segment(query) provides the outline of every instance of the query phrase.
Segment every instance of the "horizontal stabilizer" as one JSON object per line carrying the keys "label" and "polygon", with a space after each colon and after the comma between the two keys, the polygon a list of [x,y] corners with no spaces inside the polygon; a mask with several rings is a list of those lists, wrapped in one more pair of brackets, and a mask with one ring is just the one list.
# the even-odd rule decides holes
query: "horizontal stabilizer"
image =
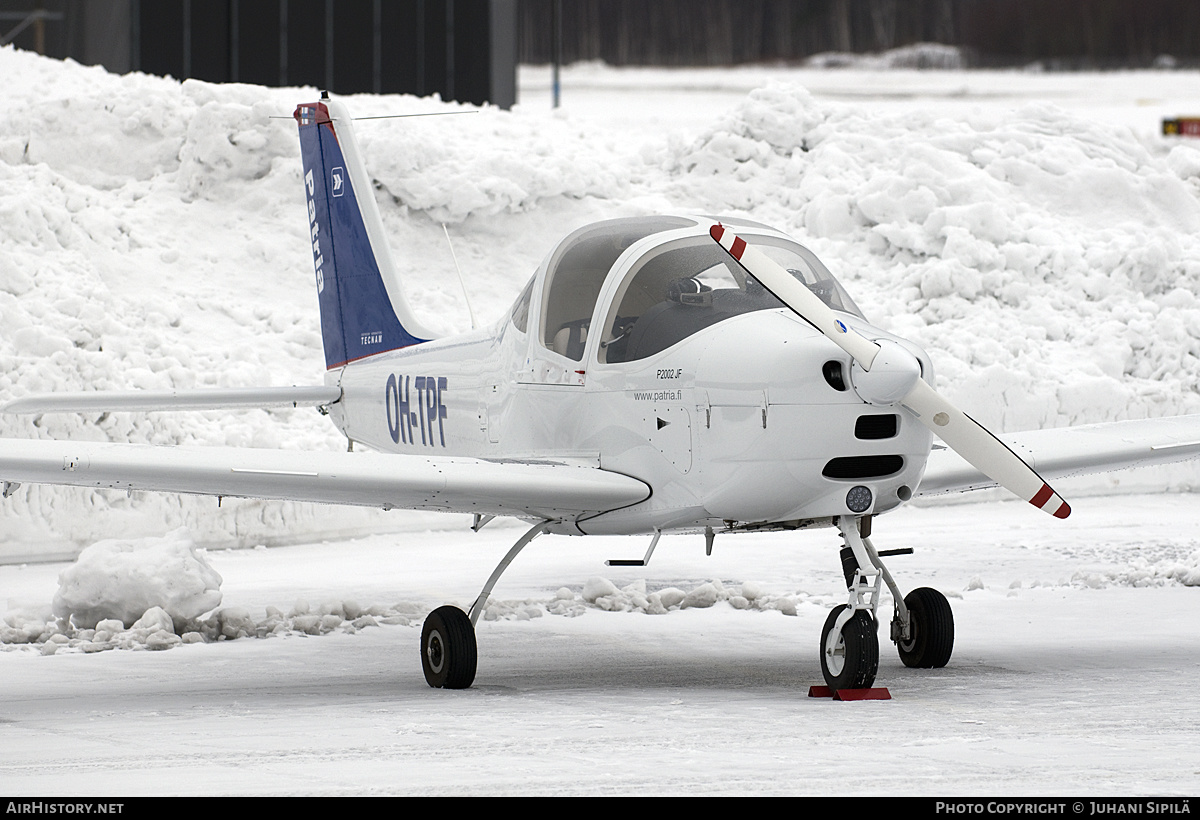
{"label": "horizontal stabilizer", "polygon": [[340,399],[341,391],[338,386],[316,386],[221,388],[170,391],[103,391],[33,395],[11,401],[0,407],[0,413],[24,414],[68,412],[162,411],[282,407],[290,405],[318,406],[330,404]]}
{"label": "horizontal stabilizer", "polygon": [[38,483],[138,491],[157,491],[422,510],[563,519],[604,512],[640,502],[651,494],[642,481],[595,467],[562,463],[496,462],[470,458],[439,458],[377,453],[291,451],[241,448],[166,447],[109,443],[0,439],[0,480],[9,483]]}
{"label": "horizontal stabilizer", "polygon": [[[1075,427],[1006,434],[997,437],[1046,479],[1064,478],[1200,458],[1200,415],[1104,423]],[[925,496],[993,487],[997,484],[948,448],[931,453],[925,474],[915,495]]]}

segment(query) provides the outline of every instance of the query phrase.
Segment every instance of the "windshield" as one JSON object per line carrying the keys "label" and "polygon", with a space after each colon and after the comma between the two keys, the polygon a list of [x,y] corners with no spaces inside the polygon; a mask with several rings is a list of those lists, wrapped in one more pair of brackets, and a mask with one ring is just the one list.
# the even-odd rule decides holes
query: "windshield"
{"label": "windshield", "polygon": [[[634,361],[654,355],[705,328],[732,317],[751,312],[785,306],[708,237],[691,237],[654,248],[634,265],[618,292],[605,324],[606,334],[600,346],[600,360],[609,363]],[[782,239],[746,236],[747,240],[802,282],[829,307],[863,317],[860,310],[815,255],[796,243]]]}

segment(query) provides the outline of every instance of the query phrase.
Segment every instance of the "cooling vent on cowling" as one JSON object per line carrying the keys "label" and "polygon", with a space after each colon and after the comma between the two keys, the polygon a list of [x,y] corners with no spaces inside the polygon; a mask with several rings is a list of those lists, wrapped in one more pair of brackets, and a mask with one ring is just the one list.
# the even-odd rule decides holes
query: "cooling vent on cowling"
{"label": "cooling vent on cowling", "polygon": [[897,455],[874,455],[868,456],[841,457],[830,460],[825,466],[822,472],[824,477],[836,479],[858,479],[881,478],[896,474],[902,470],[904,465],[904,457]]}
{"label": "cooling vent on cowling", "polygon": [[897,434],[898,428],[898,416],[894,414],[883,414],[879,415],[865,415],[858,417],[855,426],[855,438],[862,440],[875,440],[891,438]]}

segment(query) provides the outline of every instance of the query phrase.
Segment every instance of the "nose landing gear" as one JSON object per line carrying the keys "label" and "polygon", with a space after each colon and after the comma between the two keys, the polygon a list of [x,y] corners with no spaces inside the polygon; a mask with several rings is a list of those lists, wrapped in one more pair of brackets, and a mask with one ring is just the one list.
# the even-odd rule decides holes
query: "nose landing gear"
{"label": "nose landing gear", "polygon": [[879,596],[885,582],[892,594],[896,610],[890,626],[890,635],[904,664],[913,668],[939,668],[946,665],[952,653],[954,637],[953,615],[945,596],[932,588],[918,588],[904,598],[870,540],[870,517],[841,516],[837,522],[847,546],[841,552],[849,596],[849,603],[836,607],[828,616],[821,634],[821,663],[823,676],[830,690],[869,689],[875,681],[879,658],[877,609]]}

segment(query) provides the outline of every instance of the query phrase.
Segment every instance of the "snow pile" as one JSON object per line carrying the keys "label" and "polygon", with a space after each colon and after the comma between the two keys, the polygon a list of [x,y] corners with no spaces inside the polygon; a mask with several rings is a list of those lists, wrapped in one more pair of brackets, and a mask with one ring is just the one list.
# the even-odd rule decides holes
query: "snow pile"
{"label": "snow pile", "polygon": [[118,648],[159,650],[172,648],[185,642],[174,632],[173,619],[161,607],[151,607],[128,628],[119,619],[101,619],[91,629],[76,628],[68,621],[41,620],[10,613],[0,625],[0,644],[6,649],[16,648],[22,645],[31,645],[45,655],[64,653],[89,653]]}
{"label": "snow pile", "polygon": [[1111,586],[1159,587],[1174,583],[1190,586],[1200,586],[1200,549],[1183,558],[1177,559],[1165,558],[1157,559],[1137,556],[1126,566],[1084,570],[1075,573],[1071,579],[1072,585],[1101,589]]}
{"label": "snow pile", "polygon": [[649,591],[645,579],[639,579],[621,588],[605,577],[592,577],[577,592],[568,587],[560,588],[551,602],[533,600],[515,601],[490,601],[483,614],[484,620],[524,620],[541,616],[543,609],[551,614],[569,617],[582,616],[589,608],[612,612],[634,612],[659,615],[690,608],[708,608],[724,601],[737,610],[777,611],[795,617],[797,605],[806,602],[824,603],[824,599],[801,593],[790,595],[768,594],[757,584],[748,581],[733,587],[717,579],[698,583],[688,591],[668,585]]}
{"label": "snow pile", "polygon": [[424,616],[423,607],[407,604],[364,607],[350,600],[329,602],[315,607],[300,599],[287,612],[268,606],[263,617],[255,617],[244,607],[217,608],[222,601],[221,578],[182,529],[160,538],[102,541],[83,549],[77,561],[60,574],[58,591],[51,606],[44,611],[10,611],[0,623],[0,644],[10,649],[28,645],[48,655],[60,652],[94,652],[115,649],[167,649],[184,644],[293,634],[320,635],[335,631],[350,632],[382,624],[408,625]]}
{"label": "snow pile", "polygon": [[[486,217],[504,213],[525,213],[556,197],[577,200],[626,198],[629,194],[628,180],[622,175],[628,162],[618,141],[595,138],[583,125],[520,110],[512,113],[486,107],[467,116],[445,117],[453,124],[422,122],[410,129],[357,128],[361,143],[382,192],[392,199],[391,205],[424,213],[436,223],[460,224],[471,217]],[[550,248],[542,247],[535,252],[544,253]]]}
{"label": "snow pile", "polygon": [[863,54],[844,52],[823,52],[807,58],[803,64],[809,67],[823,69],[853,69],[870,71],[904,69],[920,69],[960,70],[967,68],[967,61],[962,49],[955,46],[935,43],[917,43],[874,54]]}
{"label": "snow pile", "polygon": [[1046,105],[1032,105],[1005,115],[982,113],[965,120],[947,120],[927,111],[884,116],[818,103],[803,88],[777,83],[751,93],[745,103],[692,143],[676,143],[658,156],[674,197],[711,212],[738,208],[805,238],[846,282],[870,319],[926,347],[934,359],[942,389],[984,423],[1003,431],[1200,411],[1200,202],[1200,149],[1183,145],[1153,153],[1129,131],[1095,123]]}
{"label": "snow pile", "polygon": [[420,625],[424,611],[412,605],[360,607],[352,602],[331,602],[312,609],[306,601],[299,601],[288,613],[274,607],[267,607],[264,616],[256,618],[244,607],[227,607],[216,610],[205,617],[180,621],[159,607],[152,607],[128,628],[120,619],[102,619],[91,628],[79,628],[66,619],[47,619],[24,613],[9,613],[0,624],[0,647],[11,650],[27,647],[46,655],[64,653],[90,653],[109,650],[164,650],[187,644],[207,643],[244,638],[265,638],[295,635],[322,635],[337,632],[352,634],[369,627],[383,625]]}
{"label": "snow pile", "polygon": [[[138,542],[104,541],[85,549],[76,563],[63,572],[51,612],[10,611],[0,623],[0,647],[9,650],[28,648],[45,654],[86,653],[110,650],[162,650],[188,644],[240,639],[323,635],[335,632],[349,634],[380,625],[420,627],[429,607],[416,603],[364,606],[352,600],[329,601],[316,606],[299,598],[288,611],[269,605],[260,616],[238,606],[220,608],[220,576],[210,568],[182,530],[161,539],[143,539]],[[550,599],[490,600],[481,617],[484,621],[527,620],[549,614],[574,618],[590,610],[661,615],[686,609],[704,609],[723,603],[737,610],[773,611],[794,617],[800,604],[826,605],[826,598],[802,593],[772,595],[753,582],[734,584],[715,579],[693,584],[688,591],[667,583],[649,592],[644,578],[620,588],[607,578],[592,577],[579,590],[563,587]]]}
{"label": "snow pile", "polygon": [[[320,382],[323,358],[304,220],[295,123],[272,119],[316,92],[205,84],[138,75],[124,77],[3,48],[0,63],[21,114],[0,125],[0,401],[37,392],[141,388],[158,390]],[[379,512],[272,502],[209,499],[25,486],[5,502],[4,551],[22,556],[87,543],[106,533],[150,534],[183,525],[204,543],[276,543],[313,533],[371,532],[390,526]],[[308,408],[264,411],[155,414],[134,413],[0,417],[0,436],[33,436],[166,444],[219,445],[345,450],[345,442],[326,420]]]}
{"label": "snow pile", "polygon": [[53,602],[53,613],[78,628],[95,628],[100,620],[115,619],[128,627],[153,608],[161,610],[176,623],[194,619],[218,606],[221,601],[221,577],[197,550],[186,530],[179,529],[163,537],[127,540],[117,539],[101,541],[83,550],[76,562],[60,573],[60,585]]}

